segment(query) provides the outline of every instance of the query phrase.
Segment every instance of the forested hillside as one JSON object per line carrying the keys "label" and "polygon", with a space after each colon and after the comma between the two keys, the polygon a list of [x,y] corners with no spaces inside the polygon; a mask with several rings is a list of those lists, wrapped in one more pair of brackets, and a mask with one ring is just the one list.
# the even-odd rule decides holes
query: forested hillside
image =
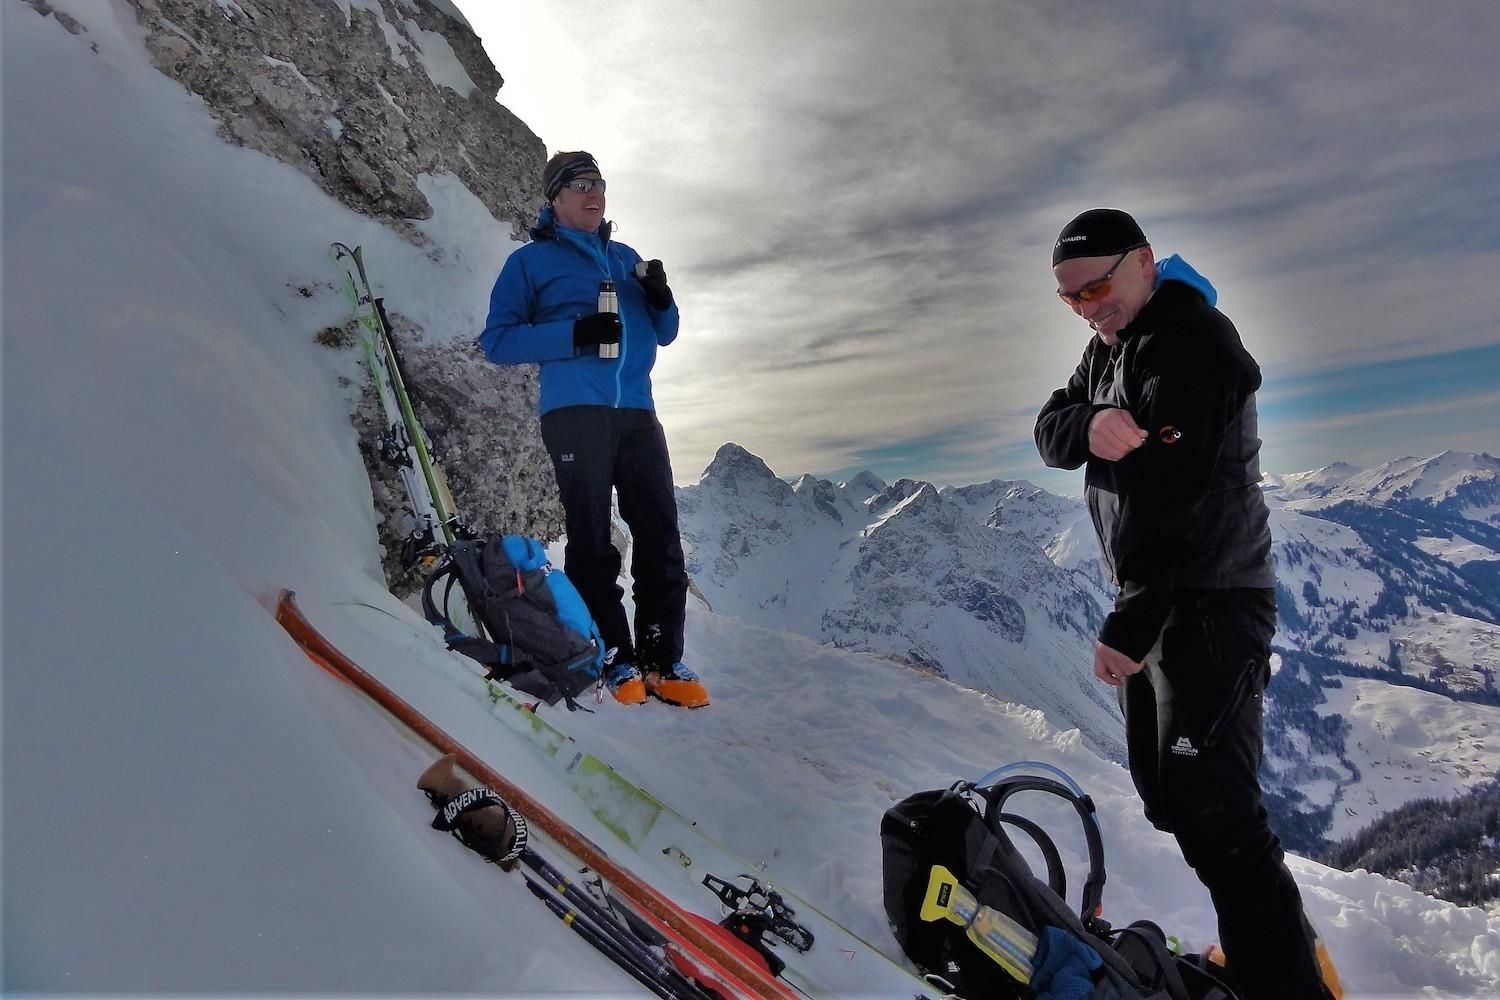
{"label": "forested hillside", "polygon": [[1409,884],[1416,889],[1459,904],[1484,904],[1500,898],[1500,780],[1496,780],[1454,800],[1421,799],[1388,813],[1356,835],[1334,845],[1322,858],[1326,863],[1348,870],[1363,868]]}

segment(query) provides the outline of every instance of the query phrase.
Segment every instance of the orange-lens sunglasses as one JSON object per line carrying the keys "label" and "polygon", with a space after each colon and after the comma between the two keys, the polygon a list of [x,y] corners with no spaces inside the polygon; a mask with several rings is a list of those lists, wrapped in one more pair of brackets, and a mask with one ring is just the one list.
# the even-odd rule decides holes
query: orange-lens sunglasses
{"label": "orange-lens sunglasses", "polygon": [[1118,260],[1100,277],[1085,284],[1072,293],[1060,289],[1056,292],[1061,300],[1071,305],[1075,305],[1100,299],[1109,294],[1112,284],[1112,277],[1119,267],[1135,248],[1124,252]]}

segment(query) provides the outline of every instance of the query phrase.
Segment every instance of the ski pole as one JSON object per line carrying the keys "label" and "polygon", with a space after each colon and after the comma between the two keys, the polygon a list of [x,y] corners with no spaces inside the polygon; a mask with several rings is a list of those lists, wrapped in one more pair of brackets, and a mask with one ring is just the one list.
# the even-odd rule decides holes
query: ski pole
{"label": "ski pole", "polygon": [[630,952],[654,974],[668,981],[681,993],[698,1000],[711,1000],[710,995],[700,986],[654,952],[650,944],[621,922],[616,915],[567,878],[552,865],[529,848],[522,853],[520,861],[538,874],[552,890],[573,906],[601,930],[613,935],[621,947]]}
{"label": "ski pole", "polygon": [[647,923],[667,927],[680,940],[692,963],[705,967],[730,990],[742,996],[751,994],[771,1000],[785,1000],[796,995],[787,982],[772,977],[767,969],[728,948],[692,919],[686,910],[621,865],[531,795],[491,767],[343,653],[316,630],[298,608],[292,590],[281,590],[276,602],[275,618],[315,661],[373,699],[426,742],[443,754],[453,753],[462,769],[495,791],[561,848],[597,872],[632,902]]}
{"label": "ski pole", "polygon": [[[644,975],[662,987],[675,1000],[708,1000],[654,950],[646,947],[614,915],[574,888],[558,870],[529,847],[528,827],[521,814],[487,788],[472,783],[459,774],[455,757],[447,754],[422,773],[416,785],[441,811],[432,826],[452,832],[468,847],[510,872],[520,860],[543,877],[538,883],[523,873],[523,877],[533,894],[555,896],[565,906],[574,907],[563,912],[548,904],[556,914],[588,939],[589,943],[640,979]],[[492,819],[485,824],[464,824],[457,820],[481,802],[485,810],[495,803],[506,813],[503,830]]]}
{"label": "ski pole", "polygon": [[651,952],[645,942],[620,924],[617,917],[572,883],[552,865],[529,848],[523,852],[520,859],[523,864],[530,868],[555,892],[600,928],[615,930],[630,936],[631,943],[621,941],[622,945],[636,952],[642,961],[647,963],[659,974],[668,971],[665,964]]}
{"label": "ski pole", "polygon": [[650,951],[648,945],[627,928],[622,926],[616,917],[570,881],[553,866],[531,850],[525,850],[521,857],[522,863],[537,873],[547,886],[602,931],[613,933],[621,947],[631,952],[637,960],[648,967],[655,975],[665,976],[673,971],[665,961]]}
{"label": "ski pole", "polygon": [[579,936],[663,1000],[679,1000],[679,994],[663,983],[629,956],[621,947],[586,921],[579,919],[579,914],[564,902],[554,897],[539,883],[527,875],[524,880],[530,891]]}

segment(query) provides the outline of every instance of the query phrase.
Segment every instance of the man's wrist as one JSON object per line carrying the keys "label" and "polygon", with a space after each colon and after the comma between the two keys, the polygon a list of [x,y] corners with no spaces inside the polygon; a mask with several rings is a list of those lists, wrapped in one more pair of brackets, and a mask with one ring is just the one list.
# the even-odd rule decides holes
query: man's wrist
{"label": "man's wrist", "polygon": [[1115,650],[1136,662],[1141,662],[1155,643],[1158,628],[1147,631],[1131,620],[1130,616],[1115,611],[1107,615],[1097,640],[1103,645]]}

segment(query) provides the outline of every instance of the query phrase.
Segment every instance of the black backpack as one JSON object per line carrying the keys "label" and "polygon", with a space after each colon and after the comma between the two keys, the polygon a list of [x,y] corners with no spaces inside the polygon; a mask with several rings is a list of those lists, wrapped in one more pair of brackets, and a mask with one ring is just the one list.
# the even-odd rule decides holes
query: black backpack
{"label": "black backpack", "polygon": [[[1062,782],[1035,774],[1018,774],[983,787],[961,781],[946,789],[917,793],[889,808],[881,822],[884,905],[895,937],[908,957],[925,973],[947,982],[960,997],[1004,1000],[1062,996],[1100,1000],[1235,1000],[1226,971],[1199,958],[1172,955],[1160,927],[1143,920],[1117,931],[1099,917],[1105,874],[1102,842],[1092,799]],[[1003,810],[1008,797],[1027,789],[1054,794],[1071,803],[1082,822],[1090,861],[1078,913],[1068,908],[1066,872],[1054,843],[1035,821]],[[994,914],[962,913],[975,928],[1004,926],[1006,933],[991,935],[1017,951],[1011,966],[977,946],[957,914],[935,919],[934,909],[951,903],[950,891],[959,898],[968,894]],[[1025,832],[1045,858],[1047,881],[1038,880],[1006,830]],[[956,886],[944,885],[945,877],[933,874],[936,865],[951,873]],[[1060,964],[1066,970],[1051,978]]]}
{"label": "black backpack", "polygon": [[[487,677],[503,680],[551,705],[564,698],[572,709],[576,697],[599,678],[607,657],[604,642],[578,591],[563,573],[550,565],[540,541],[518,535],[502,535],[485,541],[459,540],[447,549],[426,580],[422,595],[423,612],[429,622],[442,628],[448,647],[469,656],[488,668]],[[482,629],[456,625],[450,602],[455,582],[460,588],[468,609]],[[441,600],[434,598],[440,584]]]}

